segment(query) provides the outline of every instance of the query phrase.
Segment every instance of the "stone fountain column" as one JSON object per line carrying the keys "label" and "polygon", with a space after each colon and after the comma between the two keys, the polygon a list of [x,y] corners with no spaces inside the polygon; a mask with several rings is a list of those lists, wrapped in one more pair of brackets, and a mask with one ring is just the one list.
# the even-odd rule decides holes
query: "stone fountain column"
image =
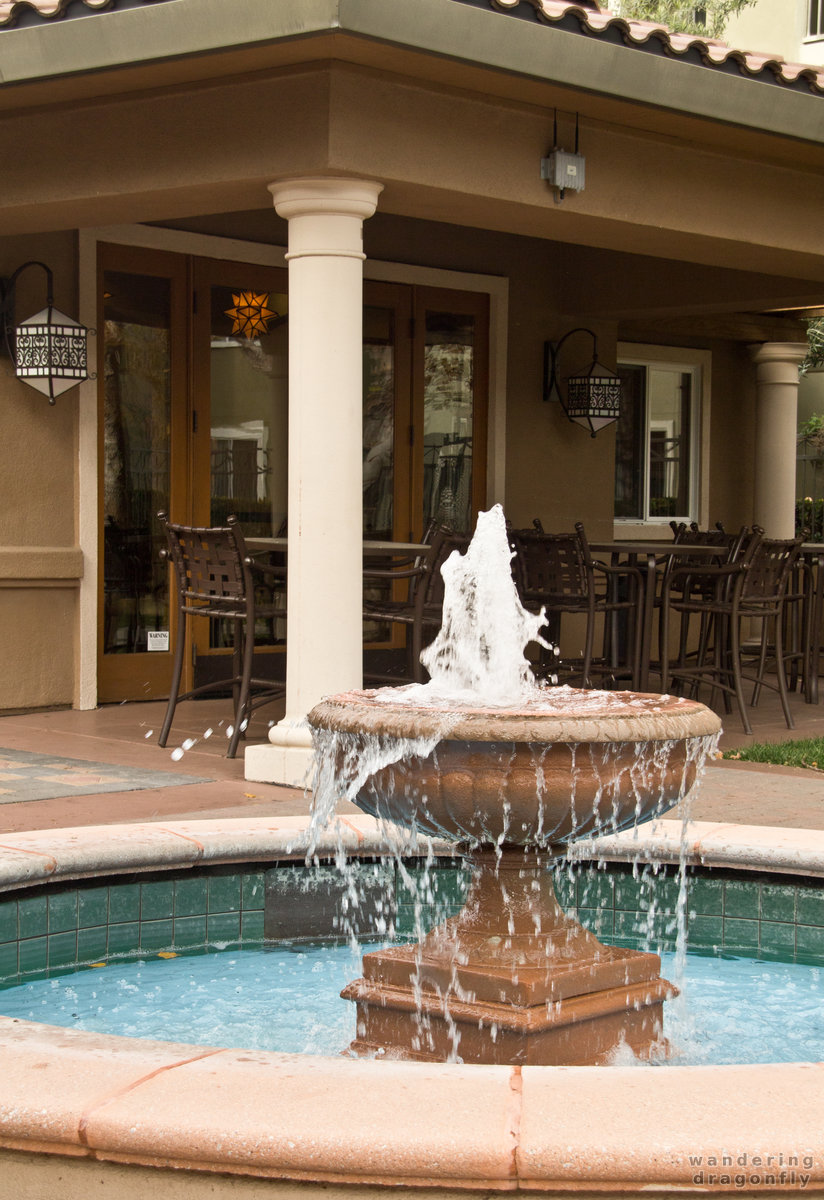
{"label": "stone fountain column", "polygon": [[245,757],[246,779],[299,786],[305,784],[312,762],[312,736],[304,721],[307,713],[323,696],[362,685],[362,306],[363,220],[373,214],[383,185],[372,181],[346,178],[300,178],[270,184],[276,210],[289,221],[289,378],[287,654],[286,715],[270,732],[270,745],[248,747]]}

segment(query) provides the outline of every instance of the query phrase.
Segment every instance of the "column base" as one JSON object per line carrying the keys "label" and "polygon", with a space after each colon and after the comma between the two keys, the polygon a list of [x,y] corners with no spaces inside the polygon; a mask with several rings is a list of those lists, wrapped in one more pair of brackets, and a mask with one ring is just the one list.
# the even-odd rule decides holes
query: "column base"
{"label": "column base", "polygon": [[311,786],[314,767],[314,754],[311,732],[305,722],[286,718],[270,729],[269,744],[250,746],[245,750],[244,765],[244,778],[250,781],[270,783],[305,789]]}

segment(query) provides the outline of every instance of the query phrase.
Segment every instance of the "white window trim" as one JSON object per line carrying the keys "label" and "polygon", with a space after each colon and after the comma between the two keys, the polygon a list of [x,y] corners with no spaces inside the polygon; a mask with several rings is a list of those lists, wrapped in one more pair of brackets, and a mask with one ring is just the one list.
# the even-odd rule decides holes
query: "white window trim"
{"label": "white window trim", "polygon": [[[691,452],[691,490],[696,510],[690,517],[706,528],[709,518],[709,438],[711,403],[711,375],[712,357],[710,351],[639,343],[619,343],[617,349],[618,364],[649,366],[664,364],[677,368],[697,369],[698,395],[695,400],[695,427]],[[659,540],[665,530],[669,541],[669,518],[650,518],[642,523],[636,520],[615,518],[613,528],[614,538],[628,540]]]}
{"label": "white window trim", "polygon": [[[506,388],[509,278],[366,259],[364,263],[364,279],[483,293],[489,295],[489,393],[487,439],[487,508],[505,499]],[[98,405],[96,380],[90,379],[79,386],[78,488],[79,492],[78,536],[85,566],[79,597],[79,655],[73,707],[87,710],[97,706],[98,538]],[[119,225],[81,230],[78,238],[80,319],[89,327],[89,361],[96,362],[97,286],[98,242],[157,249],[200,257],[281,267],[286,266],[286,248],[143,225]]]}

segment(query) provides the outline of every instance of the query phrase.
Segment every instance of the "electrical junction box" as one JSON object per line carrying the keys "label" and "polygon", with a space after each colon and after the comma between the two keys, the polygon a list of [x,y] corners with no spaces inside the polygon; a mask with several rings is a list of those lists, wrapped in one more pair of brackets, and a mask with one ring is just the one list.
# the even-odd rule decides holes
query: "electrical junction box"
{"label": "electrical junction box", "polygon": [[541,178],[547,180],[552,187],[562,190],[579,191],[584,190],[585,182],[585,160],[583,155],[554,149],[549,156],[541,160]]}

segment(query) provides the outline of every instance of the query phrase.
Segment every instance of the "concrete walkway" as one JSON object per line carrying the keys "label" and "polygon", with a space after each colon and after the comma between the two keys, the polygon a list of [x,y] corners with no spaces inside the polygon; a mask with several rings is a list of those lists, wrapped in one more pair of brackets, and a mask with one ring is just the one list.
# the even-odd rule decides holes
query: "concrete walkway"
{"label": "concrete walkway", "polygon": [[[13,801],[13,780],[7,781],[5,797],[0,793],[0,833],[95,824],[114,824],[175,819],[306,814],[311,798],[300,790],[247,782],[243,776],[242,752],[235,761],[225,759],[228,702],[223,699],[185,703],[180,707],[168,748],[158,748],[156,740],[165,704],[153,702],[106,706],[90,712],[68,710],[31,712],[0,717],[0,759],[4,749],[60,756],[87,764],[107,764],[130,768],[134,774],[135,790],[84,794],[82,780],[75,795],[53,799]],[[716,760],[710,764],[700,788],[691,799],[691,814],[694,820],[824,829],[824,772]],[[753,736],[743,735],[737,716],[725,716],[721,747],[732,750],[752,742],[773,742],[824,735],[824,707],[805,704],[800,694],[791,697],[796,730],[787,730],[775,696],[769,693],[752,713]],[[258,710],[248,732],[248,743],[265,741],[269,723],[281,717],[277,704]],[[141,772],[180,775],[181,783],[148,788],[140,787]],[[192,745],[176,760],[171,753],[190,740]],[[195,776],[198,782],[182,782]]]}

